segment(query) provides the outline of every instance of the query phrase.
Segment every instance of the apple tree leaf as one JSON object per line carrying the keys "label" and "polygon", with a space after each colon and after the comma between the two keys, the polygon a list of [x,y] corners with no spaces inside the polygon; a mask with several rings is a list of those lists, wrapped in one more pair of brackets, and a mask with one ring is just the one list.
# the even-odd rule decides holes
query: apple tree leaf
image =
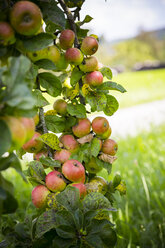
{"label": "apple tree leaf", "polygon": [[95,157],[97,157],[98,153],[99,155],[100,147],[100,143],[99,139],[95,138],[93,138],[91,142],[91,155]]}
{"label": "apple tree leaf", "polygon": [[117,110],[119,106],[119,104],[115,97],[111,95],[107,95],[106,98],[107,98],[107,102],[105,108],[103,109],[104,113],[108,116],[112,116]]}
{"label": "apple tree leaf", "polygon": [[97,87],[97,90],[100,91],[110,90],[114,90],[118,91],[122,93],[126,92],[125,88],[121,85],[111,81],[108,81],[101,84],[101,85]]}
{"label": "apple tree leaf", "polygon": [[64,131],[66,123],[66,121],[64,117],[60,117],[55,115],[46,115],[45,117],[46,125],[48,129],[49,130],[55,133],[60,133]]}
{"label": "apple tree leaf", "polygon": [[[6,123],[2,120],[0,120],[0,156],[1,156],[6,152],[8,151],[11,145],[11,134],[9,129]],[[1,170],[1,166],[0,164],[0,168]]]}
{"label": "apple tree leaf", "polygon": [[38,107],[43,107],[50,104],[49,103],[46,99],[47,98],[44,98],[40,90],[37,89],[33,91],[32,94],[35,100],[35,106]]}
{"label": "apple tree leaf", "polygon": [[112,72],[110,68],[108,67],[103,67],[98,70],[102,73],[102,75],[108,79],[110,79],[111,81],[112,77]]}
{"label": "apple tree leaf", "polygon": [[72,72],[71,75],[70,82],[72,86],[75,86],[78,81],[80,80],[84,73],[81,71],[77,69],[79,68],[75,67]]}
{"label": "apple tree leaf", "polygon": [[46,176],[46,174],[44,170],[44,168],[41,162],[37,161],[31,161],[28,165],[28,171],[27,169],[28,176],[33,178],[34,179],[35,179],[39,182],[44,181]]}
{"label": "apple tree leaf", "polygon": [[86,110],[84,105],[82,104],[71,103],[67,105],[67,109],[68,113],[72,116],[76,116],[78,118],[86,118]]}
{"label": "apple tree leaf", "polygon": [[47,145],[51,147],[52,149],[57,150],[61,150],[61,148],[59,146],[59,140],[57,136],[55,134],[51,133],[46,133],[42,135],[38,138],[38,139],[42,141]]}

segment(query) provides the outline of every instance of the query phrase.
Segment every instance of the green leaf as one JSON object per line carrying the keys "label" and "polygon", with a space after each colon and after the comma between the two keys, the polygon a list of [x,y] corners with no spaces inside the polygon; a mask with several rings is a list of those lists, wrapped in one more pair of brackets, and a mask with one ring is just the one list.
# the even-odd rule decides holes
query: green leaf
{"label": "green leaf", "polygon": [[56,225],[56,221],[55,212],[53,209],[49,209],[51,210],[48,210],[40,215],[37,220],[36,227],[35,237],[38,238],[42,237],[44,234],[52,229],[54,229]]}
{"label": "green leaf", "polygon": [[121,176],[118,174],[117,173],[113,179],[113,182],[112,183],[114,188],[115,188],[120,184],[121,180]]}
{"label": "green leaf", "polygon": [[28,165],[28,176],[31,177],[33,177],[31,178],[36,180],[36,181],[40,183],[41,182],[45,180],[46,174],[44,170],[44,168],[41,162],[37,161],[31,161]]}
{"label": "green leaf", "polygon": [[56,229],[57,234],[64,239],[72,239],[76,238],[76,234],[75,231],[76,231],[74,227],[70,226],[68,228],[68,225],[59,225]]}
{"label": "green leaf", "polygon": [[57,202],[60,204],[66,209],[71,212],[73,212],[80,207],[81,202],[80,201],[79,190],[77,188],[73,187],[67,187],[65,190],[56,196]]}
{"label": "green leaf", "polygon": [[111,248],[115,247],[117,241],[117,237],[116,233],[112,228],[112,224],[107,220],[99,220],[93,219],[91,223],[87,228],[88,235],[85,238],[85,239],[90,246],[97,248],[103,247],[106,248]]}
{"label": "green leaf", "polygon": [[61,148],[59,146],[59,140],[57,136],[55,134],[51,133],[46,133],[42,135],[38,138],[41,140],[46,144],[52,148],[53,149],[57,150],[61,150]]}
{"label": "green leaf", "polygon": [[107,95],[106,98],[107,96],[107,102],[106,106],[103,111],[104,111],[104,113],[108,116],[112,116],[117,110],[119,106],[119,104],[115,97],[111,95]]}
{"label": "green leaf", "polygon": [[45,72],[38,74],[38,76],[39,80],[42,87],[45,88],[50,95],[55,97],[61,94],[62,90],[62,86],[60,80],[56,76],[51,73]]}
{"label": "green leaf", "polygon": [[83,21],[79,23],[80,26],[86,23],[88,23],[94,18],[90,17],[92,16],[86,15]]}
{"label": "green leaf", "polygon": [[7,195],[4,189],[0,186],[0,201],[3,200],[5,200],[7,196]]}
{"label": "green leaf", "polygon": [[41,156],[41,158],[39,159],[41,163],[45,166],[49,167],[53,169],[59,167],[57,168],[61,167],[61,163],[60,162],[53,159],[53,158]]}
{"label": "green leaf", "polygon": [[85,196],[85,197],[82,203],[83,203],[83,208],[85,212],[90,210],[94,210],[103,209],[112,210],[111,204],[107,198],[102,194],[98,192],[93,192],[89,194]]}
{"label": "green leaf", "polygon": [[75,86],[77,82],[81,79],[84,73],[82,71],[78,70],[79,69],[75,67],[72,72],[71,75],[70,82],[72,86]]}
{"label": "green leaf", "polygon": [[37,35],[33,36],[29,38],[27,38],[24,40],[22,40],[24,48],[25,48],[25,51],[29,51],[31,52],[38,51],[45,48],[52,43],[53,43],[54,35],[53,35],[49,33],[40,33]]}
{"label": "green leaf", "polygon": [[91,110],[92,112],[97,111],[101,111],[106,107],[107,99],[105,94],[101,92],[98,92],[94,94],[92,93],[86,96],[86,99],[90,106],[91,106]]}
{"label": "green leaf", "polygon": [[105,82],[99,86],[98,85],[97,90],[101,91],[108,90],[114,90],[118,91],[122,93],[126,92],[125,88],[121,85],[111,81],[106,81],[108,82]]}
{"label": "green leaf", "polygon": [[71,116],[67,117],[66,116],[65,123],[65,130],[68,130],[75,125],[76,125],[77,121],[78,120],[74,117]]}
{"label": "green leaf", "polygon": [[11,193],[7,191],[5,191],[7,196],[3,202],[3,205],[2,214],[7,214],[14,213],[18,207],[18,203],[17,201]]}
{"label": "green leaf", "polygon": [[61,117],[53,115],[48,115],[46,116],[45,117],[46,125],[48,129],[49,130],[55,133],[60,133],[64,131],[65,129],[66,121],[64,117]]}
{"label": "green leaf", "polygon": [[100,69],[98,70],[103,74],[104,78],[105,76],[106,78],[111,80],[112,78],[112,72],[110,68],[108,67],[103,67]]}
{"label": "green leaf", "polygon": [[95,138],[93,138],[91,142],[91,155],[95,157],[97,157],[98,153],[99,155],[100,147],[100,143],[99,139]]}
{"label": "green leaf", "polygon": [[107,173],[110,174],[112,169],[112,164],[111,164],[107,162],[105,162],[97,158],[96,157],[96,161],[97,165],[107,170]]}
{"label": "green leaf", "polygon": [[37,61],[36,60],[35,65],[39,67],[37,68],[41,68],[47,70],[56,70],[57,68],[53,62],[51,60],[47,59],[42,59]]}
{"label": "green leaf", "polygon": [[40,90],[37,89],[33,91],[32,94],[35,100],[35,106],[39,108],[42,107],[47,106],[45,105],[49,105],[49,103],[43,96]]}
{"label": "green leaf", "polygon": [[60,248],[68,248],[72,247],[72,246],[75,242],[75,240],[73,239],[64,239],[58,236],[56,236],[53,240],[53,246],[51,247]]}
{"label": "green leaf", "polygon": [[71,104],[73,103],[67,105],[67,109],[68,113],[72,116],[76,116],[78,118],[86,118],[86,110],[84,105],[82,104]]}
{"label": "green leaf", "polygon": [[9,129],[6,123],[2,120],[0,120],[0,156],[1,156],[6,152],[8,151],[11,145],[11,134]]}

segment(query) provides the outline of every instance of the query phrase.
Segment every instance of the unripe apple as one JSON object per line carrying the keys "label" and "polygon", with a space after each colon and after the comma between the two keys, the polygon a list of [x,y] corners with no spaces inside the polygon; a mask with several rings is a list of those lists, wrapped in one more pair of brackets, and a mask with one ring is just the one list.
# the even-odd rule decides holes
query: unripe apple
{"label": "unripe apple", "polygon": [[54,155],[54,159],[60,161],[62,164],[68,160],[69,160],[69,159],[71,155],[71,154],[68,150],[64,149],[63,149],[59,151],[56,151]]}
{"label": "unripe apple", "polygon": [[86,72],[90,72],[98,70],[98,59],[97,61],[96,57],[92,56],[91,57],[85,58],[83,62],[83,64],[82,62],[79,66],[81,71]]}
{"label": "unripe apple", "polygon": [[88,194],[92,192],[99,192],[103,194],[104,195],[105,195],[108,189],[108,183],[104,178],[99,176],[96,176],[90,180],[90,182],[85,184],[87,191]]}
{"label": "unripe apple", "polygon": [[29,36],[34,35],[40,30],[42,23],[42,14],[38,6],[32,2],[28,1],[17,1],[19,2],[15,3],[11,10],[10,15],[10,22],[14,29],[20,34]]}
{"label": "unripe apple", "polygon": [[74,183],[69,185],[77,188],[78,188],[80,195],[80,199],[82,199],[86,196],[87,192],[85,185],[86,184],[80,183]]}
{"label": "unripe apple", "polygon": [[12,116],[6,116],[1,118],[3,119],[3,120],[7,125],[10,131],[11,135],[12,144],[11,146],[11,150],[18,149],[25,143],[26,139],[26,130],[20,119],[21,118],[17,118]]}
{"label": "unripe apple", "polygon": [[51,172],[47,174],[45,181],[46,182],[46,186],[47,186],[49,190],[54,191],[52,192],[63,191],[65,189],[66,185],[66,184],[63,177],[61,173],[57,171],[51,171]]}
{"label": "unripe apple", "polygon": [[93,55],[98,49],[98,43],[97,41],[94,37],[88,36],[84,38],[82,42],[81,49],[82,52],[86,55]]}
{"label": "unripe apple", "polygon": [[118,144],[112,139],[108,139],[104,141],[102,148],[102,152],[106,154],[108,154],[112,156],[114,156],[116,153],[118,149]]}
{"label": "unripe apple", "polygon": [[33,136],[35,132],[35,123],[33,118],[31,118],[21,117],[20,119],[22,124],[24,125],[26,132],[26,138],[25,142],[29,141]]}
{"label": "unripe apple", "polygon": [[60,115],[63,116],[67,114],[67,105],[66,101],[62,99],[59,99],[55,101],[53,105],[53,109],[57,111],[56,112]]}
{"label": "unripe apple", "polygon": [[89,119],[85,118],[83,119],[78,119],[78,123],[74,126],[72,127],[72,131],[74,135],[80,138],[90,133],[91,125],[91,121],[90,123]]}
{"label": "unripe apple", "polygon": [[67,50],[69,48],[71,48],[74,42],[75,37],[75,33],[71,30],[69,29],[65,29],[67,30],[63,30],[60,35],[59,39],[60,45],[62,49]]}
{"label": "unripe apple", "polygon": [[95,174],[101,171],[102,169],[103,168],[99,166],[96,162],[96,161],[95,157],[92,157],[89,162],[85,163],[85,167],[88,172],[94,174]]}
{"label": "unripe apple", "polygon": [[42,59],[47,59],[51,60],[55,64],[59,62],[60,58],[60,53],[59,49],[56,46],[52,45],[54,46],[49,46],[38,51],[32,52],[28,52],[27,55],[28,58],[32,60],[31,61],[35,62]]}
{"label": "unripe apple", "polygon": [[46,201],[47,197],[50,192],[44,185],[39,185],[35,187],[32,191],[32,201],[35,207],[38,208],[42,208],[46,206]]}
{"label": "unripe apple", "polygon": [[66,70],[66,68],[67,68],[69,64],[67,60],[65,59],[65,55],[62,53],[61,52],[60,58],[57,62],[56,64],[56,68],[55,71],[59,71]]}
{"label": "unripe apple", "polygon": [[112,132],[110,125],[108,129],[108,130],[102,134],[100,135],[97,134],[97,138],[98,137],[103,140],[105,140],[109,138]]}
{"label": "unripe apple", "polygon": [[44,144],[43,142],[37,139],[38,138],[42,135],[41,134],[37,132],[35,132],[32,138],[26,143],[21,147],[27,152],[32,153],[37,153],[43,148]]}
{"label": "unripe apple", "polygon": [[109,124],[106,118],[102,117],[97,117],[93,119],[92,124],[92,128],[95,133],[99,135],[101,135],[107,131],[109,127]]}
{"label": "unripe apple", "polygon": [[36,127],[39,123],[39,115],[37,113],[33,118],[35,125]]}
{"label": "unripe apple", "polygon": [[34,153],[33,155],[33,159],[39,161],[42,156],[43,156],[47,157],[48,155],[48,151],[46,150],[42,150],[37,153]]}
{"label": "unripe apple", "polygon": [[0,45],[2,45],[7,46],[12,44],[15,43],[16,39],[15,37],[15,33],[13,29],[10,25],[9,23],[5,22],[0,22]]}
{"label": "unripe apple", "polygon": [[103,82],[103,76],[101,72],[97,71],[92,71],[94,72],[91,72],[85,75],[83,79],[83,82],[90,85],[91,86],[96,87],[102,84]]}
{"label": "unripe apple", "polygon": [[73,159],[67,161],[63,164],[62,168],[62,172],[65,177],[69,180],[73,182],[78,182],[82,181],[83,177],[84,179],[85,173],[85,169],[83,165],[78,161]]}
{"label": "unripe apple", "polygon": [[76,151],[79,147],[79,143],[77,141],[74,137],[73,135],[65,134],[67,135],[63,135],[60,139],[60,141],[64,146],[65,148],[71,152],[71,153]]}
{"label": "unripe apple", "polygon": [[81,51],[77,48],[70,48],[66,50],[65,57],[67,61],[71,64],[76,65],[80,65],[82,63],[83,59],[83,55]]}

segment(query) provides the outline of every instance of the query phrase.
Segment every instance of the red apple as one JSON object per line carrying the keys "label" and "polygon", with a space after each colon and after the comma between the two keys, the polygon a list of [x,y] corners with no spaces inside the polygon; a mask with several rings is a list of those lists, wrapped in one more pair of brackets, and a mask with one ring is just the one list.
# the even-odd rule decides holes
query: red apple
{"label": "red apple", "polygon": [[82,42],[81,48],[82,52],[86,55],[93,55],[98,49],[98,43],[97,41],[94,37],[88,36],[84,38]]}
{"label": "red apple", "polygon": [[67,161],[63,164],[62,168],[62,172],[65,177],[69,180],[73,182],[78,182],[82,181],[85,175],[85,169],[83,165],[78,161],[73,159]]}
{"label": "red apple", "polygon": [[96,87],[102,84],[103,82],[103,76],[101,72],[97,71],[92,71],[94,72],[91,72],[85,75],[83,79],[83,82],[90,85],[91,86]]}
{"label": "red apple", "polygon": [[65,148],[71,152],[75,152],[79,147],[79,144],[76,139],[75,139],[73,135],[71,135],[67,134],[69,135],[64,135],[60,138],[60,142],[64,145]]}
{"label": "red apple", "polygon": [[75,48],[71,48],[67,49],[67,50],[65,54],[65,57],[67,61],[71,64],[76,65],[80,65],[82,63],[83,59],[83,55],[79,49]]}
{"label": "red apple", "polygon": [[70,184],[70,185],[79,189],[80,197],[80,199],[82,199],[86,196],[87,192],[85,185],[86,184],[80,183],[72,183],[74,184]]}
{"label": "red apple", "polygon": [[38,208],[42,208],[46,206],[46,201],[47,197],[50,192],[44,185],[39,185],[35,187],[32,191],[32,201],[35,207]]}
{"label": "red apple", "polygon": [[46,176],[45,183],[46,181],[46,186],[47,186],[49,190],[54,191],[52,192],[63,191],[65,189],[66,185],[66,184],[63,177],[61,173],[57,171],[52,171]]}
{"label": "red apple", "polygon": [[56,151],[54,155],[54,159],[60,161],[62,164],[68,160],[69,160],[69,159],[71,155],[71,154],[68,150],[64,149],[60,150],[62,151]]}
{"label": "red apple", "polygon": [[109,124],[106,118],[102,117],[97,117],[93,119],[92,124],[92,128],[95,133],[99,135],[101,135],[106,132],[109,128]]}
{"label": "red apple", "polygon": [[98,69],[98,61],[96,57],[92,56],[90,57],[85,58],[83,62],[79,65],[81,71],[86,72],[90,72],[99,70]]}
{"label": "red apple", "polygon": [[74,42],[75,37],[75,33],[71,30],[67,29],[65,30],[63,30],[60,35],[59,39],[60,45],[62,49],[67,50],[69,48],[71,48]]}
{"label": "red apple", "polygon": [[90,133],[91,125],[91,121],[90,123],[89,119],[85,118],[83,119],[78,119],[78,123],[74,126],[72,127],[72,131],[74,135],[80,138]]}
{"label": "red apple", "polygon": [[35,132],[35,123],[33,118],[31,118],[21,117],[20,119],[26,130],[26,142],[30,140],[33,136]]}
{"label": "red apple", "polygon": [[7,46],[12,44],[15,43],[16,39],[15,37],[15,33],[13,29],[10,25],[9,23],[5,22],[0,22],[0,45],[2,45]]}
{"label": "red apple", "polygon": [[112,139],[108,139],[104,141],[102,148],[102,152],[106,154],[108,154],[112,156],[114,156],[116,153],[118,149],[118,144]]}
{"label": "red apple", "polygon": [[47,157],[48,155],[48,151],[47,150],[43,150],[37,153],[34,153],[33,157],[34,159],[35,160],[39,161],[42,156],[43,156]]}
{"label": "red apple", "polygon": [[38,138],[42,135],[41,134],[37,132],[35,132],[35,133],[31,139],[21,147],[27,152],[32,153],[37,153],[43,148],[44,144],[43,142],[37,139]]}

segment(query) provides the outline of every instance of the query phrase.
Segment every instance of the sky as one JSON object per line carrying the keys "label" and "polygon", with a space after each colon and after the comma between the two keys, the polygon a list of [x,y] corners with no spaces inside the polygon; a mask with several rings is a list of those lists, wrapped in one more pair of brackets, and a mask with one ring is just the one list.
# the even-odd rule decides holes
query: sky
{"label": "sky", "polygon": [[90,28],[91,32],[99,36],[104,35],[107,41],[110,41],[127,38],[135,36],[139,31],[140,29],[147,30],[152,30],[160,28],[165,27],[165,0],[105,0],[86,0],[82,7],[81,15],[81,19],[88,14],[94,18],[90,23],[83,26],[85,28]]}

